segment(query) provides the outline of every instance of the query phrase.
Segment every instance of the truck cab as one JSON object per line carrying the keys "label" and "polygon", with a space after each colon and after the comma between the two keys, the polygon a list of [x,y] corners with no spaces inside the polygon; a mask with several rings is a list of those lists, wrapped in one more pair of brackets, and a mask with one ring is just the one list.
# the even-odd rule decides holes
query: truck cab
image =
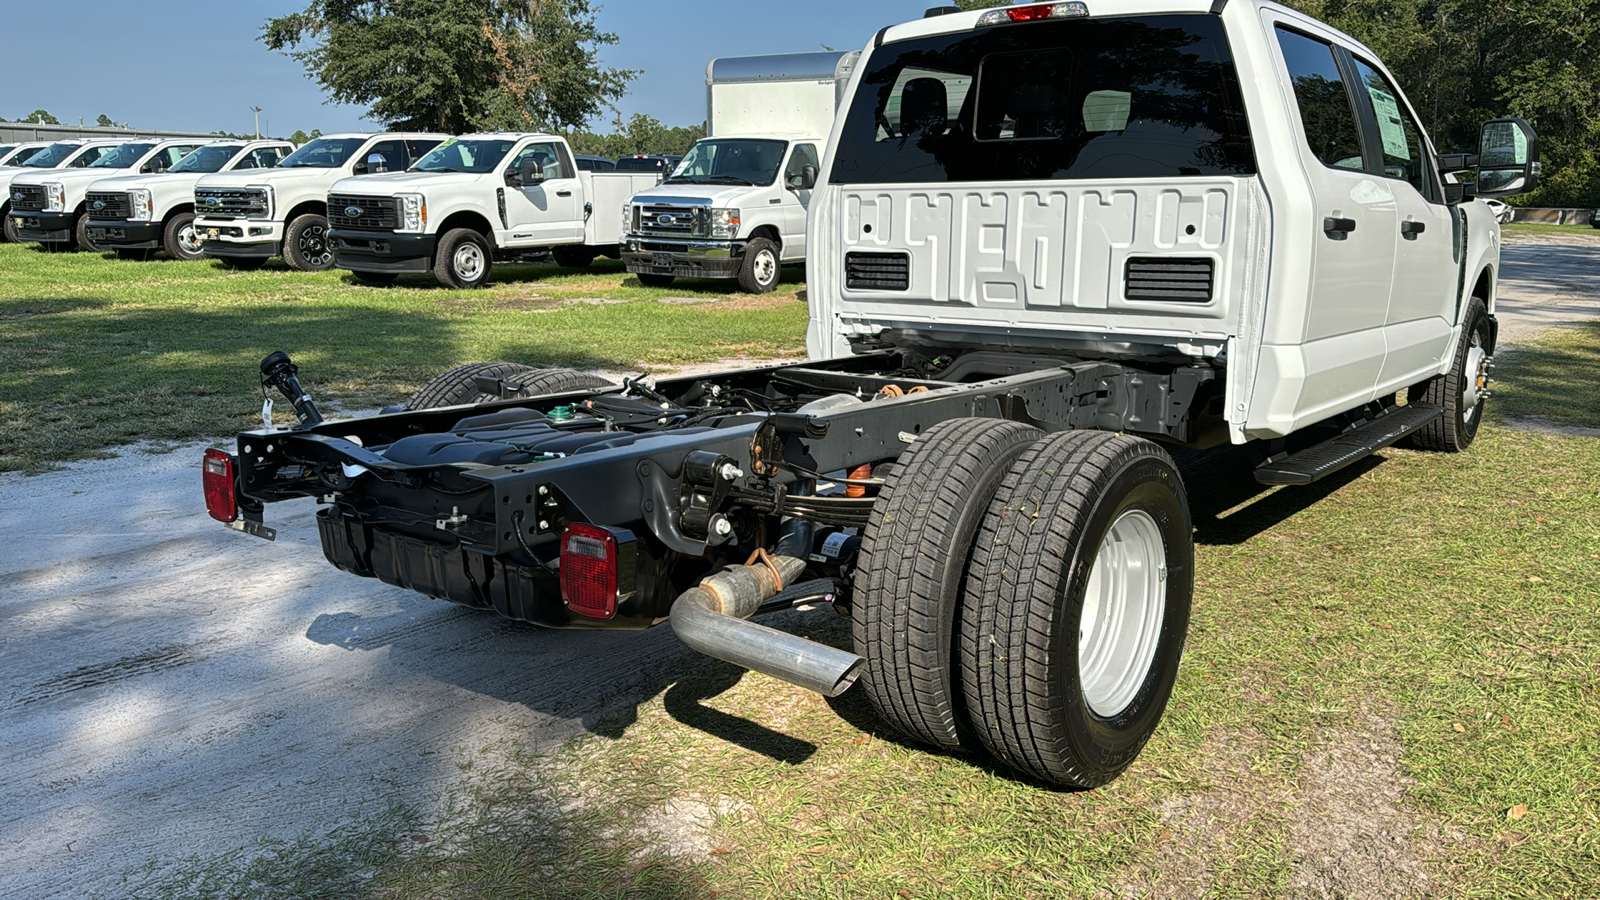
{"label": "truck cab", "polygon": [[95,159],[79,168],[75,165],[95,150],[82,150],[61,170],[34,174],[26,171],[52,151],[44,151],[25,166],[25,173],[12,177],[12,218],[16,240],[100,252],[103,248],[93,242],[88,233],[89,208],[87,194],[90,185],[112,175],[133,172],[147,175],[167,171],[203,142],[196,139],[155,140],[145,139],[114,143],[101,148]]}
{"label": "truck cab", "polygon": [[10,144],[0,144],[0,168],[19,167],[34,155],[50,146],[50,142],[34,142],[30,143]]}
{"label": "truck cab", "polygon": [[623,259],[644,285],[665,286],[678,277],[735,278],[746,292],[766,292],[778,285],[782,266],[805,263],[807,208],[837,105],[859,53],[826,52],[715,59],[707,68],[707,137],[696,143],[662,184],[632,198],[626,211],[627,231]]}
{"label": "truck cab", "polygon": [[494,133],[466,135],[444,142],[405,171],[341,179],[331,187],[327,202],[331,244],[336,264],[367,283],[387,283],[404,273],[431,273],[445,286],[468,289],[488,283],[496,259],[549,250],[560,265],[586,267],[597,255],[617,255],[621,228],[615,212],[632,193],[657,180],[646,173],[585,171],[578,167],[565,139],[547,133]]}
{"label": "truck cab", "polygon": [[292,142],[268,140],[255,141],[227,140],[200,145],[166,171],[117,176],[93,182],[88,189],[88,236],[98,246],[114,250],[121,255],[142,257],[161,248],[178,260],[195,260],[203,257],[195,233],[194,187],[202,177],[220,172],[241,172],[272,168],[296,149]]}
{"label": "truck cab", "polygon": [[289,267],[302,271],[323,271],[333,266],[334,253],[328,242],[327,190],[339,179],[356,175],[404,170],[446,139],[448,135],[423,133],[347,134],[324,135],[304,145],[270,169],[224,172],[202,178],[195,184],[195,229],[202,253],[236,269],[256,269],[280,253]]}

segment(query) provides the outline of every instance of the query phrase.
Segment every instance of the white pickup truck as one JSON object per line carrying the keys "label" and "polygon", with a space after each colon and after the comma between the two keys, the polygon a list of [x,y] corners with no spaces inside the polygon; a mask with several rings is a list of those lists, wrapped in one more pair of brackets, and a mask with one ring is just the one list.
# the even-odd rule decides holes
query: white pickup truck
{"label": "white pickup truck", "polygon": [[707,137],[696,143],[663,184],[633,197],[624,213],[627,231],[623,257],[629,270],[646,286],[667,286],[677,277],[736,278],[744,291],[766,292],[778,285],[782,266],[805,262],[807,208],[834,114],[859,52],[826,52],[715,59],[707,67]]}
{"label": "white pickup truck", "polygon": [[228,140],[201,145],[167,171],[124,175],[93,182],[88,188],[88,237],[98,246],[116,251],[121,257],[144,258],[160,248],[178,260],[194,260],[202,257],[195,231],[194,189],[199,180],[209,174],[271,168],[295,150],[294,144],[282,141],[250,141]]}
{"label": "white pickup truck", "polygon": [[[70,139],[52,144],[35,153],[18,167],[0,170],[0,215],[3,220],[4,239],[8,242],[20,242],[17,232],[19,220],[26,217],[12,215],[14,204],[18,198],[11,190],[12,181],[17,177],[37,174],[42,171],[74,169],[86,167],[121,144],[123,140],[100,140]],[[31,187],[20,192],[21,212],[43,211],[47,205],[43,189]]]}
{"label": "white pickup truck", "polygon": [[446,139],[447,135],[422,133],[332,134],[310,141],[270,169],[245,172],[225,172],[203,178],[195,185],[195,229],[203,253],[239,270],[257,269],[279,253],[290,267],[302,271],[321,271],[333,266],[333,253],[327,239],[328,224],[327,193],[335,181],[353,175],[403,170]]}
{"label": "white pickup truck", "polygon": [[617,256],[621,227],[616,212],[631,194],[659,180],[654,173],[580,171],[564,138],[542,133],[468,134],[440,145],[405,172],[349,178],[334,184],[327,201],[331,245],[337,265],[367,283],[386,284],[404,273],[432,273],[441,284],[461,289],[487,284],[496,257],[548,249],[561,266],[586,267],[598,254]]}
{"label": "white pickup truck", "polygon": [[30,142],[17,144],[0,144],[0,168],[19,167],[34,155],[51,146],[49,142]]}
{"label": "white pickup truck", "polygon": [[[1166,448],[1241,447],[1231,458],[1268,486],[1310,484],[1400,440],[1430,451],[1465,451],[1483,424],[1499,271],[1499,228],[1488,208],[1440,175],[1473,166],[1480,197],[1532,190],[1538,177],[1536,137],[1520,119],[1487,122],[1477,155],[1438,155],[1394,79],[1369,49],[1315,19],[1263,0],[1068,0],[930,17],[878,31],[861,56],[822,161],[808,229],[809,362],[618,384],[524,360],[472,364],[438,375],[396,413],[325,423],[285,352],[265,359],[261,377],[294,405],[300,424],[241,433],[236,452],[207,451],[203,477],[210,514],[242,531],[269,537],[263,503],[316,497],[323,555],[342,570],[550,628],[645,629],[666,620],[693,649],[833,696],[859,681],[882,721],[932,748],[982,753],[1044,782],[1083,788],[1105,784],[1132,764],[1160,721],[1178,675],[1194,589],[1194,528],[1182,476]],[[809,605],[830,606],[851,616],[853,653],[748,621],[752,616]]]}
{"label": "white pickup truck", "polygon": [[19,241],[40,243],[57,248],[76,246],[83,250],[98,252],[104,250],[88,235],[89,207],[87,192],[91,185],[111,175],[127,172],[150,174],[168,171],[203,142],[196,139],[157,140],[153,139],[136,140],[115,144],[81,169],[69,165],[62,170],[16,175],[12,181],[12,218],[16,237]]}

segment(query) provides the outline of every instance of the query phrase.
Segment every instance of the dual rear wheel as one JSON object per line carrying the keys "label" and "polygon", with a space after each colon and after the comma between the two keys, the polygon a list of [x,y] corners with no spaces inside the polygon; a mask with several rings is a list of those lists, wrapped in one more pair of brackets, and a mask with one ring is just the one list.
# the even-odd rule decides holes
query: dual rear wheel
{"label": "dual rear wheel", "polygon": [[852,620],[855,649],[869,661],[862,682],[873,705],[887,722],[913,739],[947,750],[985,750],[1006,765],[1053,784],[1086,788],[1106,784],[1132,763],[1157,726],[1175,681],[1187,628],[1192,591],[1193,550],[1189,511],[1179,476],[1168,454],[1147,440],[1100,432],[1068,432],[1050,436],[1015,422],[968,418],[941,423],[922,434],[894,465],[864,535]]}

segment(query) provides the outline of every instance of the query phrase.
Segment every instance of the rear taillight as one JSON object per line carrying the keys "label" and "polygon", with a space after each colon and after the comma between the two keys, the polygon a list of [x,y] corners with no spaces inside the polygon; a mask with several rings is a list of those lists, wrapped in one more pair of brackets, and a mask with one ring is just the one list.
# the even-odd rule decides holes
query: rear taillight
{"label": "rear taillight", "polygon": [[567,526],[561,539],[559,572],[562,595],[567,606],[575,613],[593,618],[608,619],[615,616],[618,596],[619,547],[617,537],[609,529],[589,524],[575,523]]}
{"label": "rear taillight", "polygon": [[203,463],[203,482],[206,506],[210,516],[223,523],[233,523],[238,517],[238,502],[236,493],[235,464],[232,456],[221,450],[209,449],[205,453]]}
{"label": "rear taillight", "polygon": [[1068,0],[1068,2],[1059,2],[1016,6],[1002,9],[993,9],[982,14],[977,21],[977,26],[989,26],[1008,23],[1028,22],[1052,19],[1082,17],[1090,15],[1088,9],[1083,0]]}

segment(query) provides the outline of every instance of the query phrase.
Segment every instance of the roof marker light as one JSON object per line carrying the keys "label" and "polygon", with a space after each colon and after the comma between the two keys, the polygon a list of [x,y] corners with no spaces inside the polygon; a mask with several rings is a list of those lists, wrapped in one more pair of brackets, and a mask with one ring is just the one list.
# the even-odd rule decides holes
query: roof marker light
{"label": "roof marker light", "polygon": [[1081,0],[1069,0],[1065,2],[1014,6],[1000,9],[993,9],[983,13],[976,22],[979,27],[1021,22],[1026,22],[1065,18],[1086,17],[1090,14],[1087,5]]}

